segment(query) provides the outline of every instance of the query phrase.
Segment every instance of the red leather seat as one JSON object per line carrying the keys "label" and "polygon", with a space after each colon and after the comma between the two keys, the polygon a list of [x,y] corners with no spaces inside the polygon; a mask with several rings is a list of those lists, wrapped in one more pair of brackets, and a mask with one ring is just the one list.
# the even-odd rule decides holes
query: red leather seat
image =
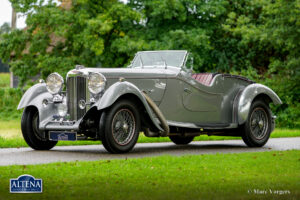
{"label": "red leather seat", "polygon": [[200,83],[204,85],[208,86],[210,85],[212,80],[214,76],[214,74],[212,73],[198,73],[196,74],[192,74],[192,78],[193,78],[199,82]]}

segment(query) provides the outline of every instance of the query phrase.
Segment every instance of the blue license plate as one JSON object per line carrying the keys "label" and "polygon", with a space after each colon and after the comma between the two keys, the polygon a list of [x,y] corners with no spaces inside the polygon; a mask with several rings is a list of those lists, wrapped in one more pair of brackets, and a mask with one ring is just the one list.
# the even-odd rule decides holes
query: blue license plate
{"label": "blue license plate", "polygon": [[53,141],[76,141],[77,139],[76,135],[78,134],[76,132],[72,132],[58,131],[50,131],[49,134],[49,139]]}

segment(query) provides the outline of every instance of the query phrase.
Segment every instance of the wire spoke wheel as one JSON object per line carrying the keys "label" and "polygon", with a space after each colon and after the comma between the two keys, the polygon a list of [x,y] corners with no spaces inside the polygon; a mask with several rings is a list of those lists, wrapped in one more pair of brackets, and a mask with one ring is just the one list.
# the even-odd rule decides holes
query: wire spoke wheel
{"label": "wire spoke wheel", "polygon": [[128,109],[120,109],[114,116],[112,122],[112,134],[114,139],[117,144],[121,145],[125,145],[129,143],[132,139],[133,136],[135,132],[136,127],[135,120],[133,113]]}
{"label": "wire spoke wheel", "polygon": [[254,109],[251,115],[250,120],[251,125],[250,126],[250,130],[254,137],[259,140],[264,138],[267,133],[268,127],[268,119],[267,114],[263,108],[258,107]]}
{"label": "wire spoke wheel", "polygon": [[99,129],[101,136],[102,143],[106,150],[112,153],[124,153],[128,152],[133,149],[138,139],[141,125],[140,117],[138,108],[137,104],[131,101],[124,99],[116,102],[108,109],[105,110],[101,115],[99,126]]}
{"label": "wire spoke wheel", "polygon": [[270,136],[272,127],[272,117],[271,119],[272,114],[270,109],[267,103],[260,99],[253,102],[250,109],[249,115],[245,124],[241,126],[242,136],[242,138],[246,145],[250,147],[260,147],[264,146],[267,142]]}

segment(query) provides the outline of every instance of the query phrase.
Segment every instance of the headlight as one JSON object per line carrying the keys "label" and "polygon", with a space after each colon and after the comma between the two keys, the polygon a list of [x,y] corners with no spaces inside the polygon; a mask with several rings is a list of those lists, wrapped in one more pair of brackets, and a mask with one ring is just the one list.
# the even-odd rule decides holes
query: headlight
{"label": "headlight", "polygon": [[61,76],[57,73],[53,73],[49,75],[46,80],[46,86],[48,91],[52,94],[58,94],[61,90],[63,86],[64,82],[63,77]]}
{"label": "headlight", "polygon": [[88,79],[88,85],[89,91],[93,94],[97,94],[103,91],[105,87],[106,81],[105,77],[102,74],[98,73],[90,73]]}

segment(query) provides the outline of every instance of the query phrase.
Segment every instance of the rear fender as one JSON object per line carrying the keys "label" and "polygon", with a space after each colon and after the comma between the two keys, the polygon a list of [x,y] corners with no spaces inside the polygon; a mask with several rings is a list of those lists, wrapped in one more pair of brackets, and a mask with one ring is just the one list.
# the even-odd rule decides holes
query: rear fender
{"label": "rear fender", "polygon": [[254,99],[259,95],[264,94],[268,96],[272,101],[275,105],[282,104],[282,102],[276,93],[271,89],[261,84],[251,84],[244,89],[240,96],[238,103],[238,123],[241,124],[245,123],[248,117],[250,110],[251,105]]}

